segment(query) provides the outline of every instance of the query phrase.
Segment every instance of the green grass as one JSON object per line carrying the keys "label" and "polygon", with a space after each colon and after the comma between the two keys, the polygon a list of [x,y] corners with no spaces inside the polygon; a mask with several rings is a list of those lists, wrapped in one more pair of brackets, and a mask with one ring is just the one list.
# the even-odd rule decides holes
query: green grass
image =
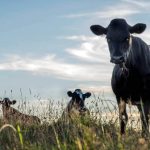
{"label": "green grass", "polygon": [[[141,138],[141,135],[140,131],[135,131],[134,128],[128,127],[125,137],[120,137],[119,129],[118,120],[112,119],[114,117],[112,114],[112,118],[108,119],[107,117],[105,121],[105,119],[101,117],[103,115],[102,108],[98,106],[97,101],[94,108],[91,109],[91,113],[91,117],[87,116],[83,117],[75,116],[70,119],[68,117],[59,119],[53,119],[48,122],[44,121],[41,125],[35,125],[27,126],[15,124],[13,126],[9,125],[4,125],[2,121],[0,121],[0,150],[139,150],[150,149],[150,142],[145,140]],[[52,105],[49,109],[48,115],[52,116]],[[55,118],[60,118],[59,113],[55,113]],[[109,112],[111,111],[115,111],[109,108],[108,108]],[[43,116],[40,118],[47,118],[47,116]],[[60,112],[64,111],[59,109]],[[108,104],[107,107],[110,107]]]}

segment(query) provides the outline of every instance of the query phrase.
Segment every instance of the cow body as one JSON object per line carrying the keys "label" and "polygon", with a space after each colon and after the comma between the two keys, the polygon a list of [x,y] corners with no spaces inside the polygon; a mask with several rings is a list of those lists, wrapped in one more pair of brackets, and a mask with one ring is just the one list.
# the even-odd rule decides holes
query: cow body
{"label": "cow body", "polygon": [[115,19],[110,22],[107,28],[101,27],[103,26],[95,25],[91,26],[91,30],[97,35],[105,34],[107,39],[111,59],[110,61],[115,64],[113,71],[111,82],[112,88],[114,93],[115,93],[119,108],[119,114],[121,129],[121,134],[124,134],[127,121],[128,121],[128,116],[126,110],[126,103],[131,102],[131,104],[136,105],[139,110],[141,115],[142,127],[143,135],[147,135],[149,131],[148,117],[150,112],[150,53],[149,46],[141,39],[132,35],[134,33],[142,33],[145,29],[147,25],[139,23],[133,26],[128,25],[124,19]]}
{"label": "cow body", "polygon": [[3,117],[4,123],[8,123],[15,124],[17,123],[25,125],[40,124],[40,119],[36,116],[31,116],[24,114],[20,112],[14,108],[9,105],[16,103],[15,101],[11,101],[7,98],[3,98],[5,99],[2,101],[0,101],[0,102],[2,105]]}
{"label": "cow body", "polygon": [[135,37],[132,36],[132,48],[128,57],[128,59],[126,63],[126,66],[128,70],[128,72],[127,74],[123,72],[123,71],[119,64],[116,64],[113,71],[112,78],[112,88],[117,98],[120,97],[121,97],[126,100],[129,99],[131,99],[133,104],[140,102],[140,98],[142,98],[146,99],[150,101],[150,92],[149,94],[150,88],[150,51],[148,45],[139,38]]}
{"label": "cow body", "polygon": [[[125,118],[121,124],[121,133],[124,134],[125,132],[125,126],[127,122],[128,118],[125,108],[125,106],[124,102],[126,103],[131,102],[131,104],[136,105],[139,110],[141,114],[142,124],[143,135],[147,134],[149,130],[149,125],[148,120],[149,120],[148,116],[150,107],[150,52],[148,47],[146,43],[144,43],[141,39],[136,37],[132,37],[133,44],[132,47],[128,60],[126,63],[126,67],[128,68],[128,74],[124,74],[124,73],[120,67],[119,64],[116,64],[113,70],[112,78],[111,81],[113,92],[115,93],[118,104],[123,106],[119,106],[124,108],[125,109],[121,112],[124,117]],[[142,109],[143,106],[143,111]]]}

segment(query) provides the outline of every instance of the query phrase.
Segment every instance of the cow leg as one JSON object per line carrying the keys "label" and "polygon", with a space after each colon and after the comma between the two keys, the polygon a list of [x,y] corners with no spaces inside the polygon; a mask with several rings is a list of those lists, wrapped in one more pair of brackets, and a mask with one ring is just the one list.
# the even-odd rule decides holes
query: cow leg
{"label": "cow leg", "polygon": [[120,128],[121,135],[125,134],[125,130],[128,119],[128,116],[126,110],[126,104],[124,100],[122,99],[118,99],[119,113]]}
{"label": "cow leg", "polygon": [[142,136],[147,137],[148,137],[149,133],[149,107],[150,105],[148,103],[144,103],[144,106],[141,102],[141,104],[137,106],[140,113],[142,128]]}

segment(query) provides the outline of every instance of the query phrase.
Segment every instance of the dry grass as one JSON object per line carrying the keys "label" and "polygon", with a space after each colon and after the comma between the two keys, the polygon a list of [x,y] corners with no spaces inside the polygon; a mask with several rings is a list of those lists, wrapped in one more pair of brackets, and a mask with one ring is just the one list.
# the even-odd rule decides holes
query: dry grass
{"label": "dry grass", "polygon": [[[50,100],[43,103],[39,99],[37,107],[32,107],[26,100],[19,104],[18,109],[23,112],[30,114],[36,114],[42,119],[43,123],[40,125],[35,125],[27,126],[15,124],[11,125],[4,125],[1,119],[0,122],[0,150],[62,150],[130,150],[143,150],[150,149],[150,142],[142,138],[141,135],[140,121],[135,108],[134,107],[128,108],[129,118],[129,122],[127,128],[127,132],[125,137],[121,137],[119,133],[118,116],[118,110],[115,102],[97,97],[95,97],[86,105],[90,108],[91,116],[85,117],[76,116],[70,119],[68,118],[60,118],[65,106],[63,103],[55,103],[55,101]],[[37,112],[42,108],[40,113]]]}

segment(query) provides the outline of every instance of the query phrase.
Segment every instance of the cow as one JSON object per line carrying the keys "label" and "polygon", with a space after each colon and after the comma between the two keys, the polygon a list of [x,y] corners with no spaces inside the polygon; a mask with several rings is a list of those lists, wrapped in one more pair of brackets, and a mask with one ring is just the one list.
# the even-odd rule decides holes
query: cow
{"label": "cow", "polygon": [[146,24],[138,23],[132,26],[127,23],[125,19],[121,18],[117,18],[112,20],[106,28],[100,25],[92,25],[90,28],[92,32],[98,36],[102,35],[106,35],[106,37],[110,54],[110,62],[115,64],[112,75],[111,82],[112,89],[116,97],[119,109],[120,131],[122,136],[125,134],[125,130],[128,119],[128,116],[126,110],[126,104],[130,102],[132,104],[136,106],[140,112],[141,121],[142,125],[142,135],[147,137],[149,134],[149,122],[148,124],[150,109],[150,50],[148,45],[140,38],[132,35],[135,33],[138,34],[143,33],[146,28]]}
{"label": "cow", "polygon": [[90,94],[92,93],[88,92],[84,94],[83,93],[81,89],[75,89],[75,91],[74,92],[70,91],[67,92],[67,94],[70,98],[71,96],[71,99],[68,104],[62,116],[68,116],[72,118],[75,116],[81,116],[90,115],[90,113],[88,109],[86,108],[85,103],[85,99],[90,97],[92,95]]}
{"label": "cow", "polygon": [[3,116],[4,123],[13,123],[11,124],[17,123],[27,125],[40,124],[41,121],[40,120],[37,116],[32,116],[24,114],[15,109],[16,108],[11,107],[12,104],[13,106],[16,102],[16,100],[12,100],[12,101],[8,98],[4,98],[1,102],[0,100],[0,104],[2,104],[2,108]]}

